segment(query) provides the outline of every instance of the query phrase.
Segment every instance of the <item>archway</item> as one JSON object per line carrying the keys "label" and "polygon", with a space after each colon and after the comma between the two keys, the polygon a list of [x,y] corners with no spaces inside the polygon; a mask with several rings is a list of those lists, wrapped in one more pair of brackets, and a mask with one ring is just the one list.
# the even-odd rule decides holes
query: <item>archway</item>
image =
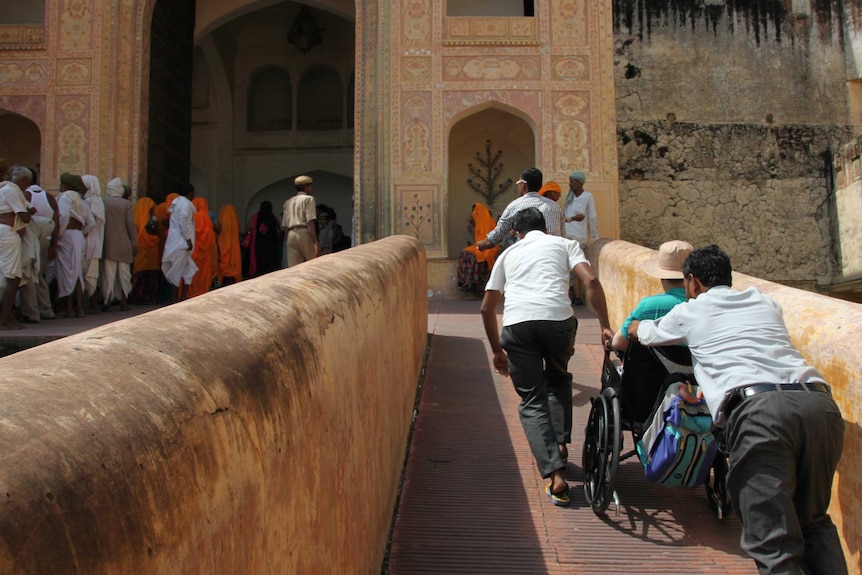
{"label": "archway", "polygon": [[[346,234],[353,216],[352,190],[343,189],[344,181],[351,185],[354,168],[354,134],[352,126],[345,118],[345,111],[354,109],[354,92],[343,89],[352,84],[356,59],[355,22],[337,13],[312,5],[309,12],[323,32],[323,42],[304,54],[288,40],[287,31],[302,9],[302,4],[288,0],[262,3],[251,0],[241,7],[236,3],[233,18],[219,20],[220,25],[197,39],[200,57],[196,61],[192,94],[200,94],[192,108],[191,133],[191,158],[207,181],[215,209],[226,203],[232,203],[244,219],[256,212],[262,199],[271,201],[278,215],[284,200],[294,193],[292,182],[294,175],[319,173],[324,180],[314,187],[318,201],[330,205],[330,199]],[[198,1],[198,17],[209,11]],[[327,173],[335,178],[330,182]]]}
{"label": "archway", "polygon": [[[448,227],[447,234],[450,258],[457,258],[461,250],[473,241],[472,231],[467,227],[473,204],[479,202],[489,205],[489,199],[474,191],[473,187],[486,192],[488,175],[499,169],[499,174],[494,183],[494,193],[498,194],[500,189],[496,186],[502,185],[504,193],[495,198],[490,208],[496,219],[508,204],[518,196],[515,183],[524,167],[535,166],[536,150],[534,130],[524,119],[493,104],[456,122],[450,130],[448,149]],[[512,184],[507,187],[506,180],[511,180]],[[467,180],[472,180],[473,185],[468,184]]]}
{"label": "archway", "polygon": [[0,108],[0,168],[5,170],[5,166],[18,164],[33,168],[39,172],[41,159],[41,134],[38,126],[31,120],[13,112]]}

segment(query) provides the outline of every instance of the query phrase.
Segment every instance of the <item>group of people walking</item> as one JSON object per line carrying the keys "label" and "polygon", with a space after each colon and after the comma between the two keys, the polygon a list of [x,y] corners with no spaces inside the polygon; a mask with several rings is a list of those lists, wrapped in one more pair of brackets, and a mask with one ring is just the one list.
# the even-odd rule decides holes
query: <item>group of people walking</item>
{"label": "group of people walking", "polygon": [[[567,366],[573,355],[578,323],[567,291],[573,273],[586,285],[586,294],[598,318],[603,349],[626,349],[633,341],[646,346],[685,345],[691,352],[695,376],[716,425],[724,428],[729,454],[728,492],[742,522],[741,547],[752,557],[760,574],[794,573],[847,574],[847,568],[837,531],[828,514],[833,478],[842,453],[845,424],[824,377],[793,347],[779,304],[756,289],[734,290],[730,258],[716,244],[697,249],[680,240],[662,244],[658,256],[643,263],[644,273],[661,280],[665,292],[642,300],[616,334],[611,330],[603,288],[577,240],[567,239],[563,227],[566,217],[555,202],[541,199],[542,173],[534,168],[527,168],[518,183],[523,194],[505,209],[495,227],[476,243],[475,254],[495,247],[512,231],[518,241],[495,256],[481,306],[481,316],[492,353],[492,366],[499,375],[508,376],[520,397],[519,416],[539,473],[547,480],[545,492],[554,505],[567,506],[572,502],[566,472],[572,426],[572,376]],[[505,294],[502,331],[498,328],[497,307]],[[474,210],[474,219],[486,229],[491,225]]]}
{"label": "group of people walking", "polygon": [[275,216],[271,202],[262,202],[260,209],[242,228],[234,205],[224,205],[216,218],[205,199],[195,196],[193,185],[187,183],[158,204],[150,197],[143,197],[132,205],[130,188],[117,177],[107,184],[104,196],[99,179],[93,175],[61,174],[58,195],[47,192],[38,185],[36,171],[23,166],[11,166],[0,184],[0,302],[0,329],[22,329],[25,323],[34,323],[60,316],[71,317],[108,310],[115,305],[127,310],[129,304],[155,305],[201,295],[212,289],[299,263],[349,246],[331,208],[315,205],[310,176],[300,176],[294,181],[298,192],[284,203],[281,223]]}
{"label": "group of people walking", "polygon": [[[84,298],[91,309],[107,309],[116,302],[124,309],[127,305],[126,297],[131,287],[131,266],[136,246],[136,234],[129,190],[118,177],[110,181],[103,196],[99,179],[91,174],[82,176],[65,173],[60,178],[60,193],[56,198],[39,186],[36,172],[24,166],[10,167],[0,187],[0,266],[4,283],[0,329],[21,329],[24,323],[35,323],[54,318],[58,312],[68,316],[84,316]],[[16,296],[20,303],[17,315],[14,310]],[[55,286],[52,296],[51,283]]]}

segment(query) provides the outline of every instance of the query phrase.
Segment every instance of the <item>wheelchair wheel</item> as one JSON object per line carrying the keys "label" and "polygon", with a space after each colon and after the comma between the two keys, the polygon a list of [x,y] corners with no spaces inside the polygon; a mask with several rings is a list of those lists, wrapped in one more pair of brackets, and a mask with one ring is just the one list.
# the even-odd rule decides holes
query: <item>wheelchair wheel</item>
{"label": "wheelchair wheel", "polygon": [[612,500],[618,466],[621,441],[621,426],[620,403],[613,388],[606,388],[599,397],[594,399],[586,427],[586,434],[582,455],[582,466],[584,474],[584,488],[586,500],[597,515],[603,515]]}
{"label": "wheelchair wheel", "polygon": [[728,468],[728,462],[725,454],[720,451],[716,454],[711,471],[704,484],[710,508],[716,515],[719,520],[723,519],[733,512],[733,506],[727,490],[726,480]]}

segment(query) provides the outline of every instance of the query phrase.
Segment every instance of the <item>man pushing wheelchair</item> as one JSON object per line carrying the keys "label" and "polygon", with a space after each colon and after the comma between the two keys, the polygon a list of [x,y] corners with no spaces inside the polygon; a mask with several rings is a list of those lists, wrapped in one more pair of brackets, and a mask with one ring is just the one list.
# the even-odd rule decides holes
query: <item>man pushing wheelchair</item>
{"label": "man pushing wheelchair", "polygon": [[724,427],[730,459],[728,490],[742,521],[741,547],[754,559],[761,574],[846,574],[847,569],[837,531],[827,513],[833,478],[843,447],[844,421],[823,377],[808,364],[790,340],[779,304],[754,288],[733,291],[730,258],[717,246],[713,245],[693,251],[683,263],[683,280],[687,301],[672,308],[664,317],[656,320],[633,320],[627,329],[628,339],[648,346],[687,345],[692,355],[694,374],[717,426]]}

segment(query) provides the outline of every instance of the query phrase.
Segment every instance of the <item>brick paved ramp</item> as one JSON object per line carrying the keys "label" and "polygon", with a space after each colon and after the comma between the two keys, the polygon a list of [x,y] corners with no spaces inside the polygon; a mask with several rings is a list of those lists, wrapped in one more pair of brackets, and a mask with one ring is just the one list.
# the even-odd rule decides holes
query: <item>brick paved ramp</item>
{"label": "brick paved ramp", "polygon": [[720,522],[709,510],[703,489],[669,489],[647,483],[639,463],[633,459],[621,464],[617,487],[622,506],[619,516],[596,517],[586,504],[583,493],[580,455],[590,396],[598,395],[601,358],[598,324],[588,309],[575,308],[580,322],[575,354],[569,366],[574,376],[575,429],[566,476],[572,486],[573,502],[571,508],[556,508],[548,500],[519,423],[517,411],[518,399],[509,380],[492,373],[490,352],[482,329],[478,301],[434,302],[429,302],[429,332],[433,334],[422,394],[389,553],[383,572],[393,575],[428,574],[626,574],[669,573],[744,574],[757,573],[753,563],[738,550],[739,522],[735,515]]}

